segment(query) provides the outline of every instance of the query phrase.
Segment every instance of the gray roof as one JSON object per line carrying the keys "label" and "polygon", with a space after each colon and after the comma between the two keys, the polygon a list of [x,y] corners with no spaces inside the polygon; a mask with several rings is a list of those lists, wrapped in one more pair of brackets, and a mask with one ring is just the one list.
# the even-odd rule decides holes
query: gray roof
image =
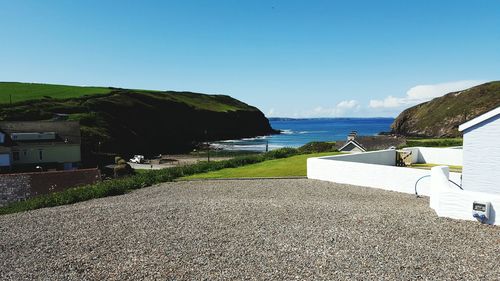
{"label": "gray roof", "polygon": [[27,133],[56,132],[56,140],[40,141],[42,140],[30,141],[22,141],[15,142],[10,139],[11,145],[19,145],[23,143],[56,143],[79,144],[81,143],[80,125],[78,121],[0,121],[0,131],[9,135],[12,133]]}
{"label": "gray roof", "polygon": [[[406,144],[406,139],[401,137],[389,136],[359,136],[355,138],[355,143],[362,147],[367,151],[387,149],[393,146],[398,147],[402,146]],[[336,144],[337,149],[342,148],[348,141],[337,141]]]}

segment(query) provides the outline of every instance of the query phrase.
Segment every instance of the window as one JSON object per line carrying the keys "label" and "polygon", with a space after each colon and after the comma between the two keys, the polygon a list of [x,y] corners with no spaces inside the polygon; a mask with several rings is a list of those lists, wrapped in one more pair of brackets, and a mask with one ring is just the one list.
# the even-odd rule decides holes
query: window
{"label": "window", "polygon": [[19,151],[14,151],[13,150],[12,155],[14,161],[19,161],[20,159]]}
{"label": "window", "polygon": [[43,160],[43,150],[39,150],[39,160]]}

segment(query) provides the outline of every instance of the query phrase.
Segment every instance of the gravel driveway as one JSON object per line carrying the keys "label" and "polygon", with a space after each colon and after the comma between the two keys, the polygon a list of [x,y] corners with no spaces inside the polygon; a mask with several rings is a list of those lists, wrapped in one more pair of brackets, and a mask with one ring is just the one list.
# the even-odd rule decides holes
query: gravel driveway
{"label": "gravel driveway", "polygon": [[500,278],[500,228],[469,222],[438,218],[428,206],[428,200],[405,194],[304,179],[292,180],[257,180],[201,181],[168,183],[136,191],[126,195],[94,200],[73,205],[44,209],[0,217],[0,280],[81,280],[206,279],[309,280],[356,279],[376,279],[405,280],[409,279],[490,280]]}

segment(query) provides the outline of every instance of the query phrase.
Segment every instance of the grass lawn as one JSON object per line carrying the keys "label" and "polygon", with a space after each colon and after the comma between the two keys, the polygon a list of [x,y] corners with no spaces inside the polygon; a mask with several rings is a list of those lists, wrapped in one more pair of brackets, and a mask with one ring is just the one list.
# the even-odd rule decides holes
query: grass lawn
{"label": "grass lawn", "polygon": [[306,176],[306,158],[340,154],[337,152],[325,152],[323,153],[319,153],[299,155],[281,159],[270,160],[258,163],[235,168],[228,168],[216,171],[205,173],[197,174],[190,176],[181,178],[181,179],[226,178],[241,178],[264,177],[276,177],[299,176]]}
{"label": "grass lawn", "polygon": [[29,83],[7,82],[0,82],[0,104],[5,104],[10,103],[10,95],[13,103],[27,100],[38,99],[42,99],[45,97],[55,98],[55,99],[80,97],[84,95],[103,94],[109,93],[111,91],[109,88],[101,87],[85,87],[75,86],[57,85],[47,84]]}
{"label": "grass lawn", "polygon": [[410,147],[414,147],[418,146],[423,147],[447,147],[462,146],[463,142],[463,138],[410,138],[408,139],[407,140],[407,146]]}

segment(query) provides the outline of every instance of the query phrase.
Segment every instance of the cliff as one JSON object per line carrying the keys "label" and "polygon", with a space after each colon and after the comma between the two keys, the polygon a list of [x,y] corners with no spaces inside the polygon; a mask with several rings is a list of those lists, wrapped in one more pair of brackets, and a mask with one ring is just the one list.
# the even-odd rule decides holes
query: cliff
{"label": "cliff", "polygon": [[391,126],[393,134],[415,137],[458,137],[462,135],[458,130],[459,125],[499,106],[500,106],[500,81],[495,81],[476,86],[462,91],[453,92],[424,103],[414,106],[403,111],[395,120]]}
{"label": "cliff", "polygon": [[88,94],[70,98],[59,98],[45,95],[40,99],[29,99],[10,104],[0,104],[0,120],[46,120],[57,116],[80,121],[82,137],[82,152],[87,156],[95,152],[111,152],[125,155],[140,154],[176,153],[189,151],[199,143],[204,141],[250,137],[275,133],[264,114],[256,108],[225,95],[209,95],[187,92],[161,92],[110,88],[108,93]]}

